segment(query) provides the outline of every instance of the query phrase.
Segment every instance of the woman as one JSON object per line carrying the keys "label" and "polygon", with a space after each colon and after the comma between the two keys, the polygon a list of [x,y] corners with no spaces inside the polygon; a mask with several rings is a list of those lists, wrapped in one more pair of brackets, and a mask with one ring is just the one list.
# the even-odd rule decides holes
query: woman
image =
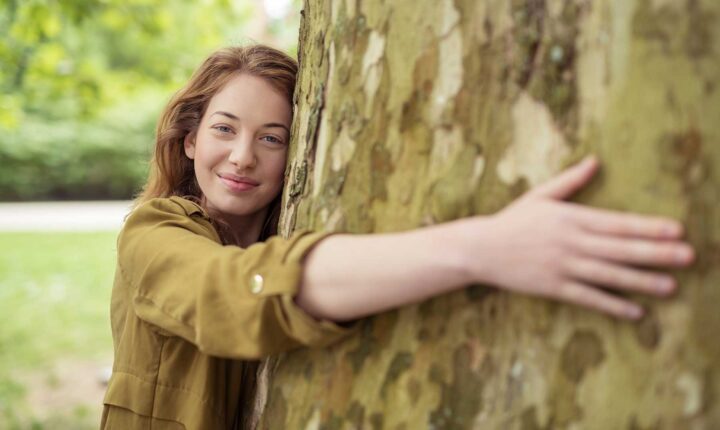
{"label": "woman", "polygon": [[295,61],[273,48],[255,46],[223,49],[211,55],[165,109],[159,122],[152,175],[118,238],[118,263],[111,308],[115,361],[105,400],[102,428],[207,429],[232,428],[242,421],[238,408],[253,392],[247,376],[257,359],[298,346],[324,346],[349,333],[339,324],[441,294],[475,283],[560,300],[631,319],[641,318],[642,308],[627,300],[604,292],[593,285],[665,296],[677,287],[668,274],[638,270],[630,265],[683,267],[693,260],[693,250],[680,240],[683,228],[675,221],[588,208],[562,201],[588,182],[599,165],[592,157],[526,194],[496,215],[470,218],[403,233],[370,235],[334,235],[300,232],[287,239],[273,237],[284,176],[292,114],[292,97],[297,69]]}

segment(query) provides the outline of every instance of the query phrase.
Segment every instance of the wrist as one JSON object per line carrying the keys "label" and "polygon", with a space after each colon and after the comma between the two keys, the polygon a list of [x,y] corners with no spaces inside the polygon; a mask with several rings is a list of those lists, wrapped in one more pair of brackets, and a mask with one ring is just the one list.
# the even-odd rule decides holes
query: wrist
{"label": "wrist", "polygon": [[494,233],[497,229],[494,216],[477,216],[452,222],[453,231],[449,236],[452,243],[450,254],[454,254],[452,258],[456,264],[464,285],[475,284],[495,285],[493,255],[498,249],[493,239]]}

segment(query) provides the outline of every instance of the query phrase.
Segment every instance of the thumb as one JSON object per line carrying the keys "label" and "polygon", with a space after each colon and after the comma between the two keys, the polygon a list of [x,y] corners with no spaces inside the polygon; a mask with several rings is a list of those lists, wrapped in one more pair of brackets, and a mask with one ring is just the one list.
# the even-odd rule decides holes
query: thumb
{"label": "thumb", "polygon": [[597,171],[600,163],[595,155],[584,158],[584,160],[565,170],[553,178],[529,191],[529,194],[536,197],[543,197],[558,200],[563,200],[568,198],[578,191],[587,184]]}

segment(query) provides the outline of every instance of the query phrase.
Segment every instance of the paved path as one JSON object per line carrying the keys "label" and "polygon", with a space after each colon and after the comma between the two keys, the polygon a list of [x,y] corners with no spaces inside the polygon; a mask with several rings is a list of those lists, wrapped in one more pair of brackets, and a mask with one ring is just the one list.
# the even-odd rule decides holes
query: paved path
{"label": "paved path", "polygon": [[19,203],[0,203],[0,231],[96,231],[119,230],[131,205],[131,201],[85,201],[83,202],[41,202]]}

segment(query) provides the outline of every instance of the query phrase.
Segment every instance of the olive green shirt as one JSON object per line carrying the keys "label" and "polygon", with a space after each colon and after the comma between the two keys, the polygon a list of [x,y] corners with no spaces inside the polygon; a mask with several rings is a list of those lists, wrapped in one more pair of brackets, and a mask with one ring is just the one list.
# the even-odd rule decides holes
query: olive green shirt
{"label": "olive green shirt", "polygon": [[[300,232],[287,239],[274,237],[245,249],[229,245],[223,246],[206,213],[196,203],[177,197],[152,199],[131,212],[118,238],[118,260],[111,301],[111,320],[115,356],[112,374],[104,400],[103,428],[133,428],[126,423],[142,422],[153,428],[230,429],[236,424],[242,390],[246,388],[249,369],[254,369],[255,360],[300,346],[324,346],[347,334],[349,330],[327,321],[316,321],[294,303],[301,275],[303,257],[325,234]],[[131,417],[125,424],[113,421],[114,417]]]}

